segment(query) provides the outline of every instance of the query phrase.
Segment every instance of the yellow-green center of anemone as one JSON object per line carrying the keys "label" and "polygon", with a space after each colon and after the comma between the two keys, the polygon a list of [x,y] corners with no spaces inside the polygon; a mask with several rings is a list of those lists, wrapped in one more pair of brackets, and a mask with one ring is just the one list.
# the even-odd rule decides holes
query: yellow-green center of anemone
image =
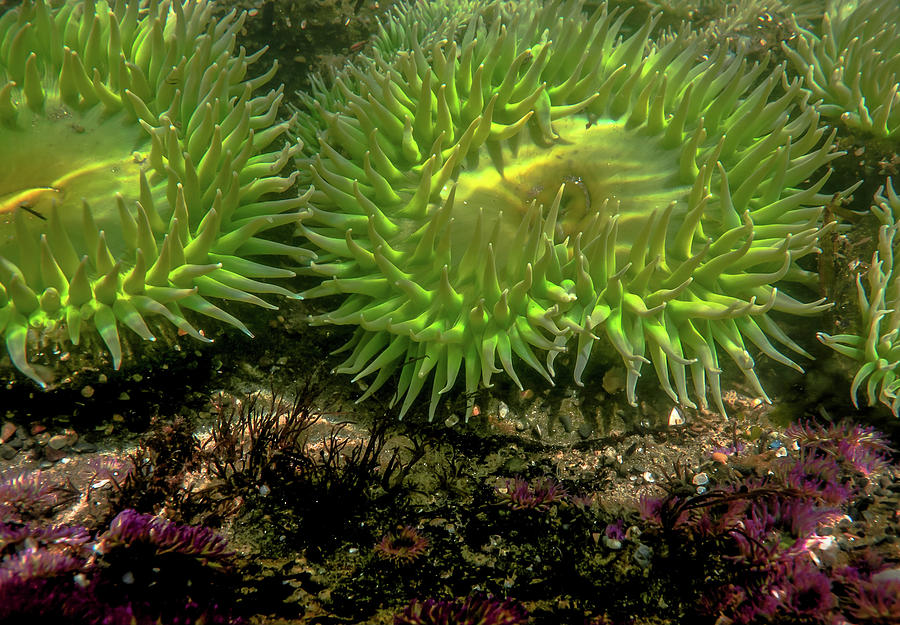
{"label": "yellow-green center of anemone", "polygon": [[799,369],[780,349],[806,354],[775,322],[770,311],[810,316],[825,308],[822,302],[802,303],[775,287],[775,283],[813,286],[816,278],[796,262],[817,250],[817,239],[833,224],[821,224],[826,173],[810,178],[836,156],[830,137],[801,93],[799,81],[787,84],[781,65],[769,71],[723,49],[704,57],[699,39],[686,32],[655,43],[649,39],[652,23],[628,38],[618,34],[622,19],[600,7],[592,16],[583,15],[581,2],[522,2],[490,8],[453,36],[424,50],[415,43],[391,62],[378,55],[341,75],[330,92],[321,92],[297,129],[312,145],[301,167],[316,189],[301,230],[319,255],[308,271],[326,278],[305,296],[344,295],[343,304],[313,321],[358,326],[340,370],[360,378],[375,374],[364,398],[397,374],[401,415],[408,411],[424,387],[430,384],[430,414],[460,378],[469,396],[500,370],[521,386],[517,370],[526,364],[552,382],[556,355],[570,352],[576,382],[581,384],[593,352],[618,353],[627,372],[626,394],[634,404],[637,379],[652,367],[664,392],[681,404],[707,406],[707,391],[724,413],[719,377],[723,367],[736,367],[763,398],[752,351]]}
{"label": "yellow-green center of anemone", "polygon": [[235,49],[236,34],[244,21],[232,13],[217,20],[208,1],[69,2],[53,8],[43,0],[29,0],[0,17],[0,327],[11,363],[42,386],[46,382],[28,359],[29,346],[48,337],[56,341],[59,329],[74,345],[80,342],[83,328],[96,328],[118,368],[122,357],[120,329],[125,326],[143,339],[154,340],[153,325],[162,320],[197,338],[206,340],[186,317],[190,310],[248,331],[243,322],[214,302],[227,299],[273,308],[257,294],[292,294],[271,281],[295,275],[287,268],[249,258],[256,255],[281,256],[294,261],[305,258],[303,251],[258,235],[294,221],[306,198],[279,195],[293,187],[297,174],[278,177],[300,147],[289,143],[274,152],[271,146],[285,131],[289,122],[276,123],[282,90],[256,93],[275,70],[247,79],[248,68],[262,55]]}
{"label": "yellow-green center of anemone", "polygon": [[81,114],[59,105],[56,109],[35,113],[23,106],[15,126],[0,127],[0,142],[3,162],[12,164],[0,172],[2,231],[5,236],[0,243],[0,254],[7,258],[17,256],[18,239],[14,223],[28,231],[29,238],[36,241],[45,233],[47,217],[56,209],[62,229],[66,231],[76,249],[87,249],[82,226],[82,201],[87,199],[92,207],[91,217],[98,230],[103,230],[114,255],[124,255],[125,249],[116,196],[121,195],[124,204],[134,206],[139,199],[140,174],[151,144],[142,128],[122,114],[108,116],[99,106]]}
{"label": "yellow-green center of anemone", "polygon": [[458,247],[451,254],[460,258],[481,213],[486,228],[497,227],[497,242],[494,251],[498,267],[506,264],[507,255],[515,248],[515,237],[533,202],[542,207],[551,207],[558,192],[562,188],[554,237],[561,241],[568,237],[571,244],[596,216],[604,223],[616,214],[619,236],[616,255],[619,262],[626,263],[630,246],[625,242],[636,240],[646,225],[647,214],[666,209],[670,203],[676,202],[671,223],[677,226],[685,212],[690,186],[681,184],[678,175],[678,151],[660,147],[656,139],[629,132],[622,120],[601,119],[590,122],[581,114],[555,121],[553,129],[558,136],[552,147],[530,143],[518,146],[514,154],[509,146],[503,146],[505,168],[481,167],[461,172],[455,181],[445,186],[443,193],[445,197],[453,187],[461,210],[454,212],[453,240]]}

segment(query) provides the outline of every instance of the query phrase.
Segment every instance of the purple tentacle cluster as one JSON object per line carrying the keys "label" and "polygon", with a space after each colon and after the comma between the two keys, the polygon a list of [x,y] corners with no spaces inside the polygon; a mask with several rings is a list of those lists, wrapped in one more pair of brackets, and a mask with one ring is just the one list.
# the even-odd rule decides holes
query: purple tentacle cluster
{"label": "purple tentacle cluster", "polygon": [[900,569],[891,567],[874,554],[845,566],[839,566],[838,525],[851,520],[846,515],[848,503],[861,494],[859,485],[867,475],[889,467],[891,450],[884,437],[868,427],[846,424],[826,426],[807,423],[793,426],[786,431],[788,455],[768,459],[763,478],[749,477],[712,487],[709,491],[696,495],[671,494],[664,497],[643,497],[638,505],[641,517],[669,540],[681,537],[695,544],[715,545],[721,560],[733,563],[733,575],[722,585],[704,593],[700,611],[736,625],[764,622],[843,623],[900,623]]}
{"label": "purple tentacle cluster", "polygon": [[528,622],[528,613],[520,604],[509,598],[503,600],[487,595],[472,595],[464,599],[454,601],[430,599],[424,600],[413,600],[400,615],[395,616],[393,625],[517,625]]}
{"label": "purple tentacle cluster", "polygon": [[233,553],[228,547],[226,539],[209,528],[196,526],[180,525],[153,515],[139,513],[133,510],[125,510],[114,518],[107,531],[100,538],[97,549],[102,553],[108,553],[118,547],[134,547],[140,545],[151,547],[157,555],[172,553],[196,557],[205,561],[221,560],[230,557]]}
{"label": "purple tentacle cluster", "polygon": [[624,519],[620,519],[606,525],[604,532],[606,537],[611,540],[622,541],[626,539]]}
{"label": "purple tentacle cluster", "polygon": [[411,526],[406,526],[397,531],[386,534],[374,547],[374,551],[380,558],[398,564],[410,564],[424,554],[430,542],[415,528]]}
{"label": "purple tentacle cluster", "polygon": [[538,478],[530,482],[520,477],[506,480],[504,487],[496,489],[502,502],[513,510],[529,510],[546,511],[551,505],[562,502],[567,498],[568,494],[565,487],[550,478]]}
{"label": "purple tentacle cluster", "polygon": [[872,427],[844,422],[825,426],[808,421],[790,426],[785,432],[785,436],[804,448],[811,451],[817,456],[833,457],[837,462],[846,464],[864,475],[885,469],[890,463],[890,453],[897,451],[890,447],[887,438]]}
{"label": "purple tentacle cluster", "polygon": [[22,520],[41,516],[58,502],[58,490],[56,486],[44,477],[41,471],[28,471],[12,469],[0,474],[0,520]]}
{"label": "purple tentacle cluster", "polygon": [[[222,625],[241,623],[215,599],[214,584],[193,584],[200,574],[206,579],[220,570],[232,553],[223,537],[208,528],[182,525],[129,509],[119,514],[102,534],[92,533],[88,528],[75,525],[49,525],[44,520],[57,501],[58,486],[39,472],[18,472],[0,477],[0,622],[21,622],[38,617],[44,622],[77,623],[104,625],[151,625],[156,623]],[[135,582],[149,578],[142,570],[153,572],[158,578],[150,584]]]}

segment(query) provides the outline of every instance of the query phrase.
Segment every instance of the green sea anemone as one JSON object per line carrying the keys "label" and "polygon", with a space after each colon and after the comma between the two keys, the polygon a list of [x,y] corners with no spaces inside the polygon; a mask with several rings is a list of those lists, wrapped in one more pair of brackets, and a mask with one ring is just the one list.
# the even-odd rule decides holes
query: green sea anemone
{"label": "green sea anemone", "polygon": [[693,25],[704,31],[704,36],[711,42],[730,40],[740,40],[746,45],[766,47],[767,42],[755,40],[760,36],[768,38],[773,26],[783,21],[788,22],[792,16],[801,25],[808,26],[821,20],[824,12],[848,0],[610,0],[610,7],[636,9],[628,20],[634,22],[635,18],[644,19],[648,12],[660,13],[665,24],[676,25],[683,21],[691,21]]}
{"label": "green sea anemone", "polygon": [[783,44],[784,50],[795,70],[805,77],[805,87],[811,91],[814,100],[824,101],[819,107],[824,117],[842,120],[849,128],[881,137],[900,138],[900,43],[900,5],[894,0],[864,0],[844,4],[826,13],[818,34],[800,28],[800,35],[791,45]]}
{"label": "green sea anemone", "polygon": [[782,65],[768,71],[723,48],[705,58],[700,38],[685,31],[655,44],[649,38],[652,22],[630,37],[619,35],[623,17],[603,5],[588,17],[581,1],[525,1],[503,6],[497,17],[480,17],[426,50],[415,42],[392,63],[376,54],[337,80],[338,97],[323,99],[298,132],[315,139],[300,166],[316,189],[300,229],[319,256],[306,272],[324,279],[304,297],[340,296],[338,308],[312,317],[312,323],[356,326],[338,370],[359,379],[374,375],[361,400],[399,373],[396,395],[403,416],[428,382],[431,386],[429,417],[461,376],[471,409],[474,392],[502,370],[519,387],[522,363],[553,383],[555,358],[566,350],[578,385],[594,354],[619,355],[627,371],[626,398],[634,405],[637,380],[649,364],[672,401],[706,407],[708,388],[716,408],[724,413],[719,377],[727,355],[758,395],[765,397],[748,347],[799,370],[770,340],[807,355],[778,325],[770,312],[812,316],[827,307],[821,300],[804,304],[772,284],[814,286],[816,276],[796,262],[817,250],[817,239],[834,224],[821,224],[827,171],[808,183],[811,176],[838,155],[797,81],[787,84]]}
{"label": "green sea anemone", "polygon": [[414,38],[420,46],[429,47],[443,38],[452,37],[457,30],[466,26],[470,20],[489,11],[495,11],[500,5],[500,0],[444,0],[437,2],[426,0],[415,0],[407,4],[395,5],[379,22],[378,27],[373,37],[373,47],[385,58],[391,59],[399,50],[409,50]]}
{"label": "green sea anemone", "polygon": [[861,363],[851,385],[852,402],[857,406],[857,392],[865,382],[867,402],[872,407],[878,401],[889,407],[896,417],[900,408],[900,328],[900,276],[894,273],[894,259],[900,245],[900,199],[889,178],[886,184],[878,190],[872,210],[881,223],[878,235],[878,244],[866,276],[867,286],[864,286],[862,276],[858,275],[856,280],[860,315],[860,332],[856,334],[831,335],[819,333],[818,338],[836,351]]}
{"label": "green sea anemone", "polygon": [[294,185],[296,173],[281,178],[278,174],[299,150],[298,144],[270,151],[289,123],[277,123],[281,88],[257,96],[276,68],[248,79],[248,69],[262,54],[235,50],[235,40],[245,18],[231,13],[217,20],[208,1],[70,1],[54,8],[44,0],[29,0],[0,17],[0,309],[0,327],[12,365],[41,385],[47,384],[28,360],[29,344],[58,336],[79,344],[84,328],[96,328],[117,369],[123,356],[119,330],[124,325],[143,339],[155,340],[149,322],[163,318],[187,334],[206,340],[188,320],[189,310],[250,332],[240,320],[213,302],[231,300],[274,308],[256,294],[292,294],[271,280],[293,276],[293,271],[250,259],[257,254],[306,260],[301,250],[259,236],[276,227],[294,222],[304,198],[277,196]]}

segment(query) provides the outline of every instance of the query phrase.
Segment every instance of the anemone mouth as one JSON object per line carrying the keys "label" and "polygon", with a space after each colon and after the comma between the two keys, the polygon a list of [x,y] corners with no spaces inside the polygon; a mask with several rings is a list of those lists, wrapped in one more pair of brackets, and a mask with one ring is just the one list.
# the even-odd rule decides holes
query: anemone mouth
{"label": "anemone mouth", "polygon": [[99,106],[82,113],[60,104],[48,106],[44,114],[32,114],[26,109],[24,113],[28,118],[15,127],[0,127],[0,162],[16,164],[0,172],[0,234],[0,254],[8,258],[17,258],[15,220],[20,218],[30,236],[37,239],[48,233],[50,210],[58,211],[60,222],[77,249],[87,249],[82,235],[82,202],[88,202],[91,207],[91,216],[98,229],[105,232],[112,254],[121,257],[126,252],[117,205],[119,200],[133,211],[139,196],[141,171],[145,170],[151,143],[144,130],[130,121],[124,114],[108,115]]}
{"label": "anemone mouth", "polygon": [[251,334],[242,321],[215,303],[224,300],[276,308],[259,295],[295,296],[276,281],[294,276],[292,269],[252,259],[261,255],[294,263],[309,257],[304,250],[266,238],[267,231],[295,222],[307,198],[284,193],[293,188],[298,174],[279,175],[301,148],[292,142],[277,150],[270,147],[287,129],[289,121],[277,122],[283,89],[256,94],[278,68],[248,78],[248,68],[262,56],[236,49],[236,37],[245,17],[231,13],[219,19],[212,16],[212,5],[205,1],[72,2],[53,7],[44,0],[30,0],[0,16],[0,327],[12,365],[43,387],[47,383],[29,361],[29,348],[42,337],[64,336],[77,346],[85,329],[96,330],[117,369],[122,361],[120,330],[125,328],[143,340],[156,340],[151,327],[162,321],[199,340],[208,340],[189,317],[214,319]]}
{"label": "anemone mouth", "polygon": [[[676,229],[685,215],[691,187],[679,181],[678,150],[662,147],[658,138],[627,129],[624,120],[606,119],[593,120],[583,115],[574,115],[554,122],[556,136],[549,145],[528,142],[516,146],[502,145],[493,162],[484,145],[475,158],[482,166],[462,171],[453,183],[459,210],[454,212],[451,256],[461,258],[475,229],[478,216],[482,215],[484,226],[498,243],[494,250],[498,267],[505,265],[507,254],[516,241],[515,236],[533,203],[546,211],[558,201],[556,223],[551,237],[557,242],[567,241],[570,248],[579,233],[587,229],[591,221],[599,217],[602,228],[615,216],[621,241],[616,250],[617,261],[624,266],[631,248],[624,242],[637,240],[642,229],[647,228],[647,215],[666,210],[672,203],[671,224]],[[451,187],[449,183],[440,193],[445,201]]]}
{"label": "anemone mouth", "polygon": [[[627,372],[626,395],[634,405],[638,378],[651,367],[664,393],[681,405],[706,407],[708,392],[716,409],[724,413],[719,377],[726,365],[738,369],[758,395],[765,398],[750,349],[792,368],[801,368],[779,349],[809,355],[768,316],[771,310],[809,316],[829,307],[821,301],[801,303],[774,286],[779,281],[813,285],[816,278],[796,261],[817,251],[817,238],[834,225],[821,223],[827,174],[810,178],[836,156],[832,139],[800,92],[800,81],[786,82],[783,65],[767,71],[723,49],[704,57],[699,39],[687,32],[655,44],[649,36],[653,23],[627,38],[618,34],[624,18],[602,6],[588,18],[580,1],[547,6],[528,1],[470,21],[458,34],[425,50],[415,44],[390,63],[379,55],[339,77],[333,92],[321,94],[297,132],[316,139],[302,168],[316,189],[300,229],[319,255],[307,272],[326,278],[304,296],[344,295],[339,308],[312,318],[314,323],[358,326],[339,371],[361,378],[375,375],[362,400],[399,373],[396,398],[404,415],[430,380],[430,418],[440,398],[461,380],[469,397],[501,371],[521,387],[516,368],[524,363],[553,384],[555,359],[563,350],[571,353],[575,380],[579,385],[595,350],[618,354]],[[771,97],[780,82],[785,91]]]}

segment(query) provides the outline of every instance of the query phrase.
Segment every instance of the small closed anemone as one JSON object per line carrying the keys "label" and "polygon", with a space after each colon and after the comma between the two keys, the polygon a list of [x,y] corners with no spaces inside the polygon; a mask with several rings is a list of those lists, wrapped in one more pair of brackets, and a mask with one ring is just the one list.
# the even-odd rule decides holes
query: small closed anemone
{"label": "small closed anemone", "polygon": [[506,4],[495,18],[484,14],[426,50],[415,42],[392,63],[377,55],[337,78],[339,97],[325,98],[300,123],[315,126],[299,130],[315,140],[299,165],[315,188],[300,229],[319,257],[306,271],[323,279],[305,297],[341,296],[338,308],[313,317],[312,323],[356,326],[355,333],[342,350],[350,353],[336,371],[371,380],[363,400],[396,375],[401,417],[430,383],[430,419],[441,397],[461,382],[472,406],[474,392],[501,371],[522,389],[519,373],[525,365],[552,383],[557,354],[566,351],[578,385],[594,354],[620,359],[627,371],[626,398],[635,405],[637,379],[651,367],[661,388],[674,402],[707,407],[707,391],[724,414],[719,375],[725,367],[743,373],[754,391],[765,398],[750,348],[797,370],[801,368],[774,344],[808,355],[774,320],[771,311],[811,316],[827,308],[821,300],[804,304],[773,284],[814,286],[816,276],[796,261],[817,251],[817,240],[834,225],[821,223],[827,172],[809,178],[835,157],[831,132],[819,127],[817,110],[807,105],[799,80],[787,83],[782,65],[769,70],[723,48],[704,58],[701,40],[688,32],[651,42],[652,22],[628,37],[619,35],[624,16],[602,5],[588,16],[579,0]]}
{"label": "small closed anemone", "polygon": [[819,109],[824,117],[842,120],[848,128],[882,138],[900,139],[900,95],[898,91],[900,76],[900,5],[894,0],[862,0],[838,6],[826,12],[821,27],[816,31],[800,29],[799,35],[790,45],[784,43],[783,48],[794,70],[805,78],[805,87],[811,91],[813,100],[822,100]]}
{"label": "small closed anemone", "polygon": [[257,294],[293,295],[271,280],[293,276],[293,271],[252,260],[257,254],[305,260],[302,250],[264,238],[266,231],[294,221],[304,198],[278,196],[294,185],[296,174],[278,176],[300,148],[296,143],[274,148],[289,122],[277,122],[282,89],[256,93],[273,75],[275,68],[250,78],[246,74],[263,52],[250,55],[234,46],[244,15],[213,18],[213,6],[205,1],[66,2],[55,6],[43,0],[29,0],[0,17],[0,328],[12,364],[43,387],[46,383],[29,360],[29,346],[49,338],[79,344],[85,328],[96,328],[117,369],[122,359],[121,328],[127,328],[143,339],[155,340],[150,324],[163,319],[193,337],[207,341],[188,319],[190,311],[250,332],[245,325],[215,302],[228,299],[274,309]]}
{"label": "small closed anemone", "polygon": [[862,275],[857,275],[856,284],[860,319],[858,333],[831,335],[821,332],[817,335],[820,341],[861,364],[851,383],[851,396],[854,406],[858,406],[858,391],[864,386],[868,405],[885,404],[897,417],[900,412],[900,294],[900,277],[894,273],[894,260],[900,240],[900,198],[888,177],[886,184],[878,189],[872,211],[881,223],[878,234],[878,243],[864,281]]}

